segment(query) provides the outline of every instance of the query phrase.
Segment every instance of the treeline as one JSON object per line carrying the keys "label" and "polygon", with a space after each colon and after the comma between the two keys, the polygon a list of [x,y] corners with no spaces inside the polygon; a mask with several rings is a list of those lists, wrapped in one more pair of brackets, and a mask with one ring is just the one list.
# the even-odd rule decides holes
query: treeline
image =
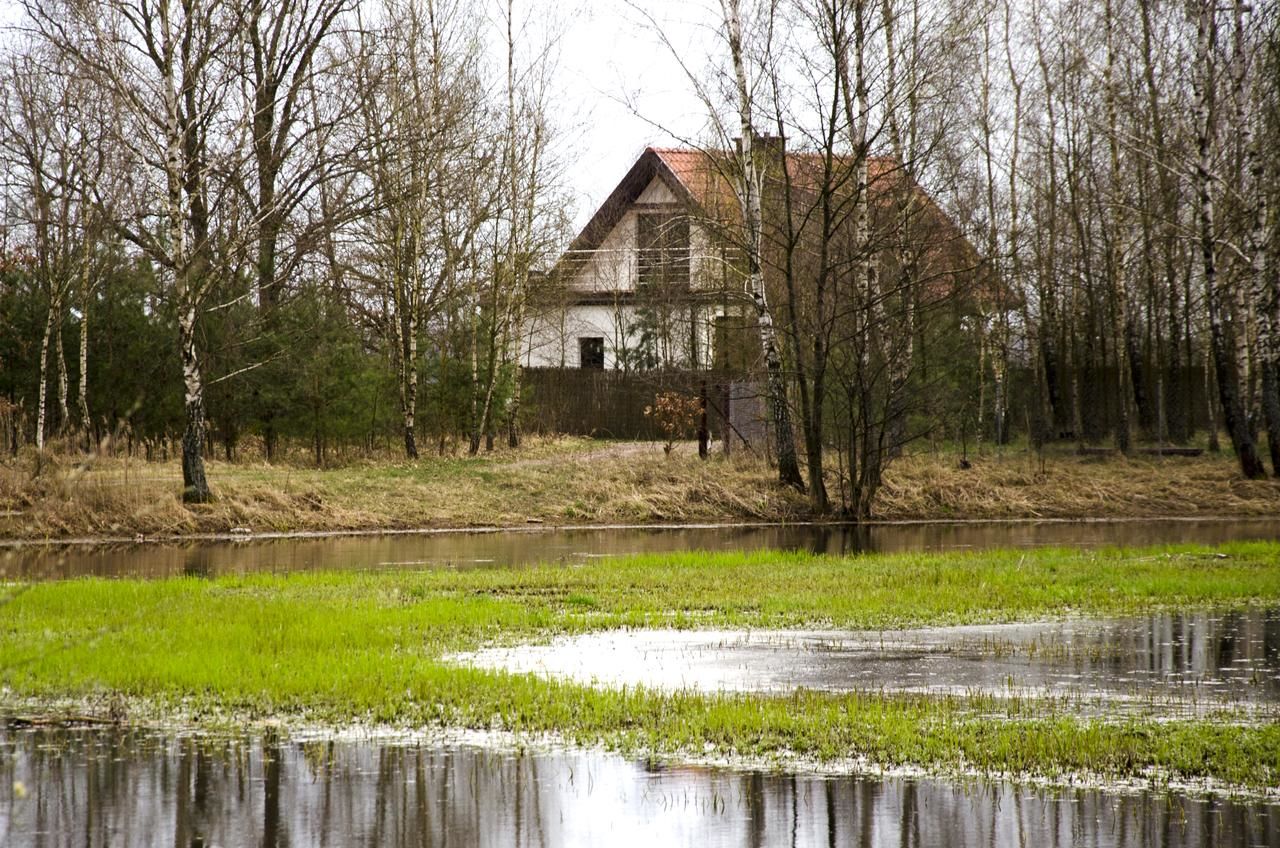
{"label": "treeline", "polygon": [[[838,485],[838,508],[859,518],[869,514],[885,468],[914,437],[937,432],[1006,441],[1017,424],[1035,445],[1098,436],[1102,418],[1116,449],[1128,453],[1139,437],[1164,445],[1188,442],[1207,413],[1210,448],[1224,429],[1247,477],[1266,475],[1259,453],[1263,431],[1280,474],[1280,273],[1274,255],[1280,228],[1280,52],[1276,4],[1199,0],[1050,0],[919,3],[911,0],[723,0],[716,26],[722,37],[709,74],[688,74],[713,119],[711,149],[737,151],[722,167],[736,204],[723,233],[740,251],[759,330],[781,482],[807,489],[815,513],[831,509],[830,481]],[[1013,370],[1034,375],[1019,409],[1011,399]],[[798,155],[777,159],[779,140]]]}
{"label": "treeline", "polygon": [[8,447],[60,437],[88,446],[106,437],[166,445],[180,432],[186,498],[208,499],[202,456],[217,445],[229,456],[251,432],[272,459],[283,441],[307,441],[322,464],[329,444],[382,442],[390,431],[413,458],[421,435],[465,434],[474,452],[485,439],[519,440],[517,347],[532,267],[541,266],[563,231],[549,102],[553,32],[541,10],[534,14],[509,0],[479,9],[458,0],[119,0],[95,3],[31,1],[5,44],[0,67],[0,149],[6,177],[0,192],[0,393]]}
{"label": "treeline", "polygon": [[[1216,449],[1219,425],[1228,435],[1246,476],[1263,476],[1259,435],[1265,431],[1274,470],[1280,471],[1280,391],[1277,387],[1280,275],[1274,254],[1280,239],[1280,44],[1276,3],[1123,0],[1094,3],[1037,1],[988,7],[975,31],[981,44],[975,82],[977,156],[961,171],[976,202],[957,206],[1015,297],[985,325],[995,417],[1001,419],[1002,376],[1009,363],[1029,358],[1035,369],[1037,409],[1033,437],[1083,439],[1091,430],[1090,386],[1081,384],[1082,373],[1108,373],[1115,411],[1111,437],[1117,449],[1128,451],[1135,437],[1183,444],[1193,436],[1194,422],[1208,415],[1210,446]],[[1214,400],[1206,410],[1193,407],[1198,380]]]}

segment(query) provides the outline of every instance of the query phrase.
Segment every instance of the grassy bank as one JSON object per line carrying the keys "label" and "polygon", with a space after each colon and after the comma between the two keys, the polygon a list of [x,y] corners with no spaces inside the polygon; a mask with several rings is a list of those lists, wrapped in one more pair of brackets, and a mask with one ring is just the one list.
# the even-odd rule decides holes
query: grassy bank
{"label": "grassy bank", "polygon": [[[325,531],[518,525],[801,520],[811,518],[803,495],[778,486],[765,460],[749,454],[699,461],[691,444],[683,444],[668,458],[657,444],[616,443],[566,438],[476,457],[428,457],[419,462],[365,461],[325,470],[299,466],[209,462],[209,474],[217,499],[211,504],[187,507],[180,501],[180,469],[176,461],[151,463],[113,458],[50,458],[38,464],[32,455],[0,463],[0,538],[56,538],[78,536],[182,535],[246,528],[253,531]],[[876,506],[881,519],[973,519],[1280,515],[1280,482],[1242,480],[1231,457],[1101,458],[1052,453],[1040,459],[1011,449],[1004,454],[973,457],[973,468],[961,471],[954,453],[917,453],[898,460],[891,467]],[[834,496],[841,484],[834,476],[827,483]]]}
{"label": "grassy bank", "polygon": [[688,750],[770,756],[784,752],[828,759],[864,756],[878,763],[1043,774],[1084,771],[1118,777],[1144,774],[1149,768],[1178,779],[1212,778],[1249,787],[1273,786],[1280,778],[1280,726],[1242,727],[1199,722],[1093,722],[1035,702],[877,694],[765,696],[666,695],[642,690],[615,692],[459,667],[444,660],[449,653],[488,644],[630,625],[787,627],[813,625],[859,628],[1132,613],[1164,607],[1236,606],[1280,599],[1280,544],[1130,551],[1023,551],[965,555],[904,555],[833,558],[791,553],[654,556],[596,562],[587,568],[545,567],[464,572],[344,573],[136,581],[86,580],[12,587],[0,612],[0,667],[9,703],[122,694],[159,710],[180,710],[194,721],[207,714],[333,722],[369,721],[557,732],[579,741],[661,752]]}

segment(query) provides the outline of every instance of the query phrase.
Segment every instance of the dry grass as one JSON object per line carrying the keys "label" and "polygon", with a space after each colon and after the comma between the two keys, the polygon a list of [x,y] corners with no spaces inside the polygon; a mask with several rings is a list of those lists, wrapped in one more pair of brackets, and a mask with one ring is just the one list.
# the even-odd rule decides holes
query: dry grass
{"label": "dry grass", "polygon": [[206,465],[216,500],[208,505],[182,505],[180,468],[177,462],[149,463],[112,458],[47,460],[37,475],[32,455],[0,465],[0,538],[52,538],[82,536],[150,536],[221,532],[243,527],[256,531],[308,531],[523,525],[527,523],[582,524],[794,519],[805,515],[803,498],[772,484],[769,467],[748,456],[699,461],[692,445],[679,445],[669,458],[658,443],[630,444],[561,439],[473,458],[429,457],[417,462],[364,462],[327,470],[211,461]]}
{"label": "dry grass", "polygon": [[877,503],[878,517],[889,519],[984,518],[988,519],[1237,516],[1280,515],[1280,480],[1249,481],[1240,476],[1235,460],[1229,455],[1193,457],[1083,457],[1065,453],[1046,455],[1044,462],[1021,451],[999,456],[971,457],[973,468],[962,470],[953,456],[928,454],[905,457],[890,467]]}
{"label": "dry grass", "polygon": [[[158,536],[233,531],[318,531],[551,524],[639,523],[806,519],[808,506],[801,494],[778,487],[769,466],[749,454],[700,462],[691,444],[680,444],[669,458],[658,443],[615,443],[567,438],[535,442],[517,451],[503,450],[473,458],[429,457],[416,463],[370,459],[323,471],[299,466],[210,461],[207,468],[217,499],[209,505],[183,506],[178,462],[151,463],[113,458],[47,457],[39,466],[31,453],[0,465],[0,538],[34,538]],[[891,466],[878,502],[878,519],[975,519],[1280,515],[1280,482],[1242,480],[1230,457],[1124,459],[1051,455],[1042,463],[1022,452],[976,458],[972,469],[960,470],[953,455],[928,453],[905,457]]]}

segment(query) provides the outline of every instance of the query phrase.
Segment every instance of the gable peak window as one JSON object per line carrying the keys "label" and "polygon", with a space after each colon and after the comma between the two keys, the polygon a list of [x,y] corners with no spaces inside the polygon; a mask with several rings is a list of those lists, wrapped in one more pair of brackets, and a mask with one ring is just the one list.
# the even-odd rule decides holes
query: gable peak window
{"label": "gable peak window", "polygon": [[676,210],[642,210],[637,213],[637,240],[638,256],[637,279],[639,287],[668,287],[687,288],[690,280],[690,229],[688,216]]}

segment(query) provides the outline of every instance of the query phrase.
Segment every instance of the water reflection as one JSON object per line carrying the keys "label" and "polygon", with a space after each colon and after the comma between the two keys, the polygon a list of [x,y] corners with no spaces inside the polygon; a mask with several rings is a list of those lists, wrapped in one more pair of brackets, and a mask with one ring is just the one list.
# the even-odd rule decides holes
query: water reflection
{"label": "water reflection", "polygon": [[[139,731],[6,731],[0,735],[0,842],[9,845],[57,846],[242,845],[514,846],[635,845],[763,846],[890,845],[1280,846],[1280,805],[1078,790],[1042,790],[983,783],[962,786],[935,780],[836,778],[650,766],[597,752],[502,753],[480,747],[284,741],[276,738],[237,741],[155,737]],[[3,794],[17,780],[27,793]]]}
{"label": "water reflection", "polygon": [[937,627],[879,632],[837,631],[724,631],[622,630],[563,637],[549,644],[489,649],[458,657],[459,661],[484,667],[568,678],[587,683],[712,691],[789,691],[799,687],[829,691],[878,690],[1048,695],[1098,702],[1112,712],[1123,704],[1134,711],[1172,716],[1202,713],[1229,705],[1265,707],[1274,715],[1280,702],[1280,608],[1255,608],[1224,612],[1192,611],[1162,612],[1131,619]]}
{"label": "water reflection", "polygon": [[1197,542],[1207,544],[1250,539],[1280,539],[1280,521],[1271,518],[1223,521],[937,523],[925,524],[594,529],[391,535],[239,541],[205,541],[169,544],[100,546],[27,546],[0,548],[0,578],[31,580],[67,578],[86,575],[159,577],[180,575],[207,576],[230,573],[352,569],[474,568],[547,562],[583,562],[595,557],[648,552],[711,550],[799,549],[834,555],[870,551],[950,550],[1001,547],[1126,545],[1135,546]]}

